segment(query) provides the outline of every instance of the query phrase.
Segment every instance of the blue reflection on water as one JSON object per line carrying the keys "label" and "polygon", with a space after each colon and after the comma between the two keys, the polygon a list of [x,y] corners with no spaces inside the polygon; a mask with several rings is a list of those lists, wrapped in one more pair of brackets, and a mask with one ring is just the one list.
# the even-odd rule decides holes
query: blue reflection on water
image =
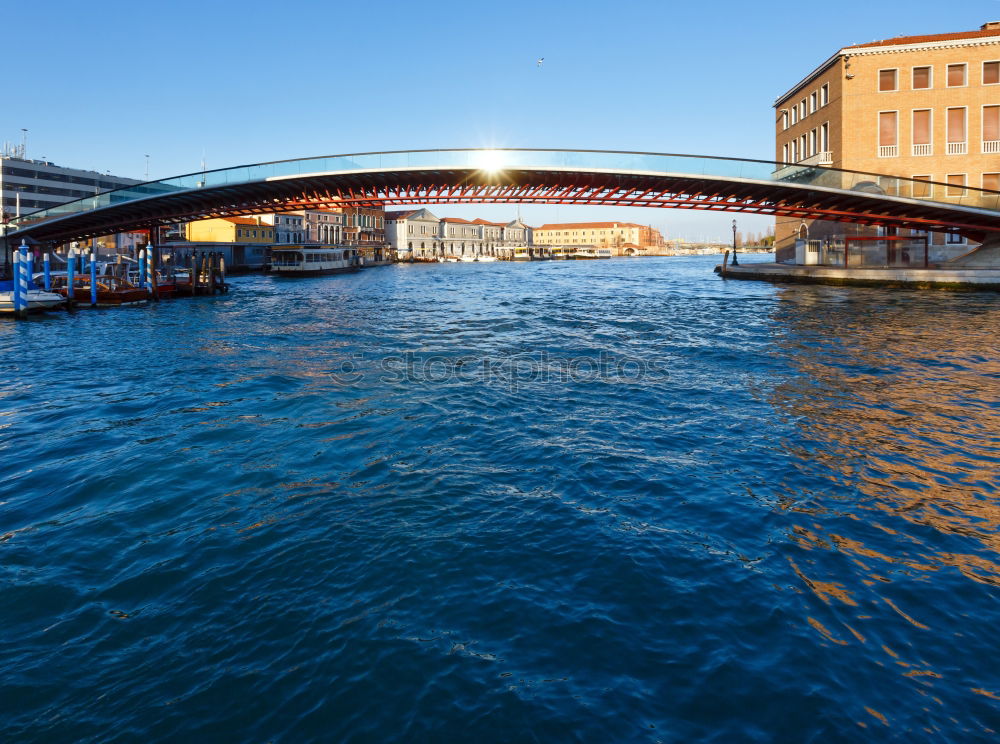
{"label": "blue reflection on water", "polygon": [[6,383],[0,409],[0,664],[0,719],[10,740],[461,740],[504,741],[989,740],[1000,725],[995,630],[1000,620],[997,495],[1000,452],[997,296],[770,285],[719,280],[709,271],[716,258],[702,257],[528,264],[397,266],[314,280],[238,278],[229,297],[171,302],[136,310],[92,311],[0,324]]}

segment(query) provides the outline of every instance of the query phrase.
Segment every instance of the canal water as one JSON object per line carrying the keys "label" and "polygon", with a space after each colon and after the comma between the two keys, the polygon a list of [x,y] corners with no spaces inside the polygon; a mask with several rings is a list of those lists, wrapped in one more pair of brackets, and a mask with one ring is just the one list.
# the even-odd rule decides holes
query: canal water
{"label": "canal water", "polygon": [[773,285],[721,280],[712,274],[715,256],[557,263],[404,265],[318,279],[236,278],[230,295],[132,309],[81,311],[0,324],[4,380],[0,420],[0,719],[4,741],[339,741],[476,742],[996,741],[1000,730],[1000,422],[1000,303],[995,295]]}

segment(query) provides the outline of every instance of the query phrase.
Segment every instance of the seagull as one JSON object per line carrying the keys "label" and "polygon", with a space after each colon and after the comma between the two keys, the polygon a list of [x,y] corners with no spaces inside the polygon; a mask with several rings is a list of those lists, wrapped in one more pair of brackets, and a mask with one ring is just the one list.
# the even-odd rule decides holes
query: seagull
{"label": "seagull", "polygon": [[544,57],[540,58],[538,58],[536,62],[537,67],[541,67],[544,61]]}

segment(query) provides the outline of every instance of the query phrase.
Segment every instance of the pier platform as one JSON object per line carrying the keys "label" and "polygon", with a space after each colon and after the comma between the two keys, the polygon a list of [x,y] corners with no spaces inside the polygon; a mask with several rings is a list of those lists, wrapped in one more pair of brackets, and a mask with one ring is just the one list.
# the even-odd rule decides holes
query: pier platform
{"label": "pier platform", "polygon": [[735,267],[716,265],[714,272],[727,279],[741,279],[767,281],[781,283],[802,283],[853,286],[925,288],[963,290],[989,290],[1000,291],[1000,268],[847,268],[766,263],[752,263]]}

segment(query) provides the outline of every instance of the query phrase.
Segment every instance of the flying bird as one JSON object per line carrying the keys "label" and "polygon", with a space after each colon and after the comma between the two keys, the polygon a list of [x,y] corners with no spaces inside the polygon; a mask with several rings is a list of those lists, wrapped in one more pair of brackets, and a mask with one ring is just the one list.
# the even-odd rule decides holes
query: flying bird
{"label": "flying bird", "polygon": [[540,58],[538,58],[536,62],[537,67],[541,67],[544,61],[544,57]]}

